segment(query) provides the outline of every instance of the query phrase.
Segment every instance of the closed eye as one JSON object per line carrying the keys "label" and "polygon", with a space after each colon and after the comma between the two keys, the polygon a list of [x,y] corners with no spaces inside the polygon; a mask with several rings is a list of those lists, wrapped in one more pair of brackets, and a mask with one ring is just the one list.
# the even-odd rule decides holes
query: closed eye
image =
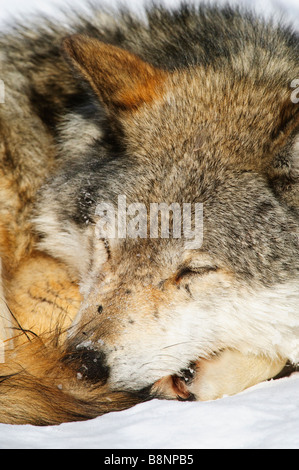
{"label": "closed eye", "polygon": [[215,272],[219,269],[215,266],[211,266],[193,267],[187,267],[185,266],[180,269],[177,274],[175,280],[178,284],[181,280],[187,277],[194,276],[203,276],[211,272]]}

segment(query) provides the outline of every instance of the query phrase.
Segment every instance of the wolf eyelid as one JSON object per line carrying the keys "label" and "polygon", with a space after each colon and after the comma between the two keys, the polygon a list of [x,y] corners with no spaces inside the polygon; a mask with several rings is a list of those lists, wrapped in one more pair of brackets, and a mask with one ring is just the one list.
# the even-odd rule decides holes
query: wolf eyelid
{"label": "wolf eyelid", "polygon": [[176,281],[178,282],[179,281],[183,278],[189,275],[200,275],[202,276],[211,272],[215,272],[219,269],[215,266],[205,266],[201,267],[185,267],[181,269],[178,273],[176,277]]}

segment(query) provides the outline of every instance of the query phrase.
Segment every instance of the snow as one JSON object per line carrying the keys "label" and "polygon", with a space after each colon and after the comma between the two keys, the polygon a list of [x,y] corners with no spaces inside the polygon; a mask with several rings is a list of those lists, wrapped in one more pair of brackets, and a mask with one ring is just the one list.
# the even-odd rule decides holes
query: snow
{"label": "snow", "polygon": [[213,402],[195,403],[154,400],[122,412],[108,414],[90,421],[79,423],[68,423],[53,427],[41,428],[30,426],[20,426],[0,425],[0,449],[27,448],[44,449],[162,449],[299,449],[299,373],[288,378],[263,383],[234,397],[228,397]]}
{"label": "snow", "polygon": [[[112,413],[87,422],[77,423],[68,423],[57,426],[42,428],[30,426],[14,426],[0,424],[0,449],[32,448],[37,449],[73,449],[80,448],[93,449],[252,449],[299,449],[299,374],[295,373],[291,377],[260,384],[234,397],[228,397],[213,402],[199,403],[188,403],[154,400],[119,413]],[[13,15],[20,18],[38,9],[48,14],[61,16],[57,12],[57,6],[65,6],[68,2],[63,0],[0,0],[0,23],[1,27]],[[299,0],[253,0],[247,0],[248,4],[266,15],[275,13],[278,18],[282,13],[299,29]],[[82,9],[83,0],[71,0],[72,10],[76,4]],[[130,4],[139,9],[141,3],[137,0],[131,0]],[[172,5],[177,4],[178,0],[165,0],[166,4]],[[240,4],[240,1],[233,0],[230,2]]]}
{"label": "snow", "polygon": [[[59,9],[64,9],[68,7],[72,10],[78,8],[84,10],[85,0],[0,0],[0,24],[13,16],[23,19],[25,14],[29,14],[33,12],[40,11],[49,15],[59,16]],[[268,14],[279,16],[283,15],[299,27],[299,4],[298,0],[263,0],[262,2],[259,0],[230,0],[230,3],[239,5],[242,4],[248,5],[267,16]],[[136,0],[100,0],[102,4],[115,5],[119,3],[128,5],[141,12],[144,1]],[[180,0],[162,0],[163,4],[174,6],[180,3]],[[218,0],[218,4],[228,3],[225,0]],[[195,3],[199,3],[202,0],[194,0]],[[214,0],[207,0],[207,2],[213,3]]]}

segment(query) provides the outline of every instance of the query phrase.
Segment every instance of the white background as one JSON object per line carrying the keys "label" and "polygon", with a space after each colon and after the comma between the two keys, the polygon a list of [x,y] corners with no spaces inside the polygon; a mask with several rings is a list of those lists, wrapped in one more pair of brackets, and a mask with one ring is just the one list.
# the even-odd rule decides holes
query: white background
{"label": "white background", "polygon": [[[58,17],[59,8],[64,8],[68,6],[72,11],[76,8],[84,9],[85,0],[0,0],[0,22],[9,19],[14,15],[24,19],[24,13],[25,15],[38,11]],[[272,14],[276,14],[280,15],[282,13],[290,20],[299,25],[299,0],[230,0],[230,4],[246,4],[267,15]],[[122,3],[129,5],[133,8],[139,10],[144,2],[137,0],[122,0]],[[164,0],[164,3],[171,6],[179,4],[179,0]],[[117,5],[117,0],[105,0],[101,2],[110,5]],[[226,3],[226,0],[218,0],[218,4]],[[213,0],[206,0],[209,2],[213,3]],[[201,0],[195,0],[197,4]]]}
{"label": "white background", "polygon": [[[187,403],[155,401],[140,405],[121,413],[112,413],[88,422],[65,424],[56,427],[40,428],[29,426],[19,426],[0,425],[0,448],[80,448],[133,449],[137,448],[156,449],[170,448],[175,449],[234,448],[299,448],[299,374],[294,374],[291,378],[263,383],[237,396],[206,403]],[[44,13],[53,15],[61,21],[62,17],[58,10],[59,5],[64,7],[69,3],[63,0],[0,0],[0,24],[1,28],[15,16],[24,21],[37,8]],[[247,3],[266,15],[276,13],[279,17],[283,11],[287,18],[299,28],[299,0],[267,0],[249,1]],[[76,6],[83,8],[83,0],[73,0],[69,2],[71,11]],[[129,3],[135,8],[140,8],[140,2],[133,0]],[[178,1],[168,0],[166,4],[173,5]],[[230,2],[241,4],[237,0]]]}

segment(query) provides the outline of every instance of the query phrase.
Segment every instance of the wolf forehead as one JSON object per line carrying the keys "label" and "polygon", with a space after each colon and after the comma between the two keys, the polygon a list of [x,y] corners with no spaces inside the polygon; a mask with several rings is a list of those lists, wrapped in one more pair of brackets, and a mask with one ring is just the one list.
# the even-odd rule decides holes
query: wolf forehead
{"label": "wolf forehead", "polygon": [[[68,194],[59,193],[59,206],[56,197],[58,192],[49,186],[46,197],[47,205],[45,216],[41,210],[38,221],[39,230],[45,234],[42,242],[47,250],[53,250],[56,254],[61,247],[62,256],[66,255],[70,246],[80,264],[85,256],[87,261],[96,244],[89,241],[89,235],[97,226],[98,220],[96,216],[98,205],[104,201],[114,205],[117,220],[117,195],[112,189],[123,180],[119,190],[120,194],[127,194],[127,201],[144,205],[147,210],[151,201],[165,201],[170,206],[172,202],[181,203],[197,201],[203,203],[203,243],[199,251],[202,255],[208,252],[211,259],[210,263],[226,268],[245,279],[271,283],[283,281],[298,274],[298,243],[296,219],[290,211],[284,209],[268,187],[264,179],[249,172],[239,172],[229,171],[213,176],[200,173],[196,175],[182,174],[176,189],[168,185],[167,176],[160,179],[158,174],[154,183],[160,187],[154,192],[150,190],[151,181],[146,191],[147,169],[141,177],[137,170],[132,181],[132,169],[127,168],[128,180],[124,169],[107,179],[104,164],[93,178],[94,189],[87,185],[83,191],[77,187],[76,199],[69,201]],[[158,275],[161,267],[169,269],[169,276],[178,269],[185,257],[184,238],[174,238],[171,229],[168,239],[157,238],[152,239],[148,230],[145,239],[116,238],[105,242],[110,265],[116,271],[122,271],[125,277],[132,271],[133,278],[144,271],[144,266],[151,270],[155,265],[155,271]],[[90,173],[76,172],[76,179],[89,181]],[[93,195],[92,205],[82,195],[85,191]],[[68,184],[74,190],[75,183],[69,179]],[[196,251],[191,251],[190,258],[196,255]],[[108,164],[108,173],[112,173]],[[96,250],[91,256],[97,256]]]}

